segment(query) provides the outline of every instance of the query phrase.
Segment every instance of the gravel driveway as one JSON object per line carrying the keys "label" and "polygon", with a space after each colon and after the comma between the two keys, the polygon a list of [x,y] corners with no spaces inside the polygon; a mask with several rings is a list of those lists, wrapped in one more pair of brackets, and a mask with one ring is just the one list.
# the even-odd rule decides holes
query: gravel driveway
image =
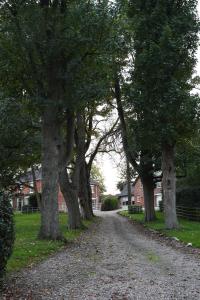
{"label": "gravel driveway", "polygon": [[84,233],[80,241],[67,247],[65,251],[58,253],[30,270],[24,270],[16,279],[12,278],[9,288],[13,295],[3,299],[70,299],[68,300],[78,299],[121,300],[136,299],[134,300],[169,299],[186,299],[191,300],[195,299],[200,300],[200,259],[193,257],[192,254],[185,254],[149,237],[140,231],[126,219],[112,212],[108,213],[98,213],[103,218],[99,223],[94,225],[91,229]]}

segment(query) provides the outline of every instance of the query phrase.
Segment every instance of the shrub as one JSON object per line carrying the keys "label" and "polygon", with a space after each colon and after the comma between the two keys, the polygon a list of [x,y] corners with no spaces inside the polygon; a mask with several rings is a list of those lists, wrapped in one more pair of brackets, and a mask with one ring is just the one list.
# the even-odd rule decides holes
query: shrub
{"label": "shrub", "polygon": [[6,265],[8,260],[11,255],[14,242],[14,231],[13,214],[11,205],[9,200],[7,196],[2,193],[0,195],[0,284],[1,284],[4,273],[5,275]]}
{"label": "shrub", "polygon": [[129,204],[128,209],[129,214],[135,214],[143,212],[142,211],[142,207],[140,206],[134,205],[130,205]]}
{"label": "shrub", "polygon": [[162,212],[164,211],[164,207],[163,200],[162,200],[160,201],[159,202],[159,211]]}
{"label": "shrub", "polygon": [[32,213],[32,207],[28,205],[23,205],[22,208],[22,213],[24,213],[29,214],[27,213]]}
{"label": "shrub", "polygon": [[177,191],[177,206],[183,206],[189,208],[200,208],[200,188],[193,188],[189,187],[191,188],[185,188],[179,191]]}
{"label": "shrub", "polygon": [[[38,204],[36,194],[34,193],[30,195],[29,198],[29,206],[33,208],[38,208]],[[40,200],[41,202],[41,193],[39,193]]]}
{"label": "shrub", "polygon": [[107,196],[103,201],[101,209],[103,211],[109,211],[113,210],[118,209],[119,205],[118,207],[118,201],[117,197],[113,196]]}

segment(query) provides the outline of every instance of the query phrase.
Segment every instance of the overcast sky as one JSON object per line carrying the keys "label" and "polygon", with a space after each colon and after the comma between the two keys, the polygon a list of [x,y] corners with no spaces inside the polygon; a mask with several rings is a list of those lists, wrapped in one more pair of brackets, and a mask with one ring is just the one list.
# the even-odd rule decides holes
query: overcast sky
{"label": "overcast sky", "polygon": [[[106,190],[107,188],[107,193],[115,194],[119,192],[116,187],[117,182],[120,180],[120,175],[119,177],[120,172],[119,161],[120,163],[120,158],[116,155],[113,154],[113,158],[109,158],[111,157],[107,155],[102,156],[98,158],[98,165],[101,169],[105,180]],[[196,69],[197,74],[200,76],[200,46],[197,53],[197,58],[199,58],[199,60]],[[200,0],[198,2],[198,6],[199,16],[200,14]]]}

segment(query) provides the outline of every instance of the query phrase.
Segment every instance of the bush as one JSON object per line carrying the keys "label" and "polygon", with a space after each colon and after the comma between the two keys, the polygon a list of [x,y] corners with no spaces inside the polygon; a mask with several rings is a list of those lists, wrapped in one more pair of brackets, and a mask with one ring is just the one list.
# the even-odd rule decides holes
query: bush
{"label": "bush", "polygon": [[117,197],[113,196],[107,196],[103,201],[101,209],[103,211],[109,211],[113,210],[118,209],[119,205],[118,206],[118,201]]}
{"label": "bush", "polygon": [[164,204],[162,199],[160,202],[159,200],[159,211],[162,212],[164,211]]}
{"label": "bush", "polygon": [[22,208],[22,213],[28,213],[26,214],[31,213],[32,213],[32,207],[28,205],[23,205]]}
{"label": "bush", "polygon": [[[36,194],[34,193],[30,195],[29,198],[29,206],[36,209],[37,207],[38,209],[38,204]],[[39,193],[40,200],[41,202],[41,193]]]}
{"label": "bush", "polygon": [[177,198],[177,206],[183,206],[189,208],[200,208],[200,188],[193,188],[189,187],[191,188],[186,188],[176,192],[178,193],[176,194]]}
{"label": "bush", "polygon": [[129,204],[128,209],[129,214],[135,214],[143,212],[142,211],[142,207],[140,206],[134,205],[130,205]]}
{"label": "bush", "polygon": [[2,281],[3,275],[5,274],[6,266],[8,260],[11,255],[14,242],[14,231],[13,214],[11,205],[9,200],[7,196],[6,196],[1,193],[0,196],[0,284]]}

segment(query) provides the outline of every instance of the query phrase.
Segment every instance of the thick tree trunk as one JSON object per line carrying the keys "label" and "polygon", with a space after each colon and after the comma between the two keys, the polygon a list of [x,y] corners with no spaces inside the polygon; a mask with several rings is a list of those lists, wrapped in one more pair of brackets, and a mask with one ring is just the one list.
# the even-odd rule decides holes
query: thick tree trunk
{"label": "thick tree trunk", "polygon": [[175,146],[167,144],[164,144],[162,148],[162,170],[163,176],[162,183],[164,203],[165,222],[166,228],[169,229],[177,228],[178,226],[178,222],[176,212],[176,176],[174,160],[175,153]]}
{"label": "thick tree trunk", "polygon": [[93,215],[92,209],[90,201],[91,201],[90,196],[90,192],[88,189],[88,182],[86,166],[85,160],[84,158],[84,162],[83,162],[80,170],[79,193],[80,204],[82,209],[83,218],[90,220],[92,219]]}
{"label": "thick tree trunk", "polygon": [[41,214],[41,225],[39,235],[40,238],[45,239],[50,239],[55,240],[60,239],[59,223],[58,204],[58,143],[59,125],[56,119],[55,109],[53,105],[49,105],[46,110],[43,114],[42,119],[42,191]]}
{"label": "thick tree trunk", "polygon": [[[61,144],[59,159],[59,178],[60,188],[65,200],[68,209],[69,229],[77,229],[82,227],[82,224],[78,200],[79,182],[81,159],[78,144],[77,149],[75,166],[70,179],[68,174],[67,167],[71,159],[71,157],[74,147],[75,122],[74,114],[69,112],[68,111],[67,120],[67,133],[66,140],[63,142]],[[78,125],[77,132],[78,137],[80,128]],[[78,114],[77,121],[80,119]],[[62,140],[62,137],[59,138]]]}
{"label": "thick tree trunk", "polygon": [[154,184],[152,175],[148,176],[146,176],[142,178],[141,179],[143,187],[144,197],[145,215],[145,221],[148,222],[155,220],[156,216],[155,214],[154,201]]}
{"label": "thick tree trunk", "polygon": [[72,185],[69,181],[68,175],[66,170],[63,169],[59,176],[60,180],[59,179],[61,191],[64,197],[68,211],[68,223],[69,229],[78,229],[82,227],[81,215],[80,214],[78,199],[78,194],[77,187]]}

